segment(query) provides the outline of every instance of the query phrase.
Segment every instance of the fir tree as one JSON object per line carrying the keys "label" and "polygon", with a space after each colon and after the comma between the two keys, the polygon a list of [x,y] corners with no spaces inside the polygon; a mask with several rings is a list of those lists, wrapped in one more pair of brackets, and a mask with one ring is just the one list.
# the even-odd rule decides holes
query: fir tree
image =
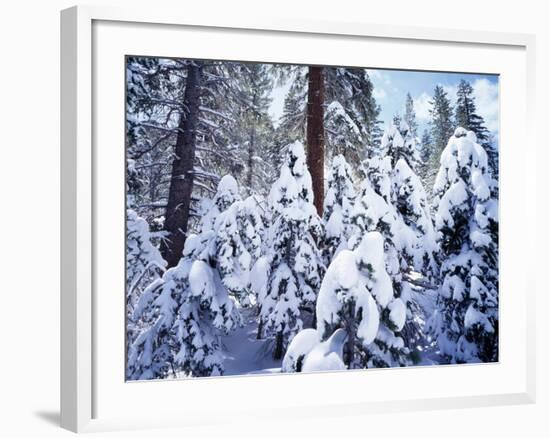
{"label": "fir tree", "polygon": [[323,281],[317,303],[318,331],[321,339],[326,341],[339,327],[347,332],[347,340],[344,349],[344,361],[348,368],[355,368],[389,366],[399,362],[404,349],[403,339],[395,334],[403,328],[406,314],[405,304],[400,298],[394,297],[391,279],[386,270],[384,246],[384,239],[379,232],[367,232],[355,250],[344,250],[338,254],[329,267]]}
{"label": "fir tree", "polygon": [[231,116],[234,120],[235,125],[239,129],[232,129],[230,137],[232,142],[239,151],[244,166],[235,168],[235,174],[248,195],[259,194],[266,195],[269,191],[269,181],[273,180],[275,176],[271,166],[270,147],[274,133],[274,129],[269,112],[271,101],[270,94],[274,86],[274,68],[266,64],[252,63],[243,63],[239,65],[238,79],[235,83],[233,93],[238,94],[240,103]]}
{"label": "fir tree", "polygon": [[428,179],[435,180],[435,173],[430,165],[431,161],[431,157],[433,150],[432,142],[429,130],[425,129],[423,132],[420,142],[420,148],[419,155],[420,161],[419,170],[419,174],[424,185],[425,189],[428,194],[431,194],[431,190],[433,186],[429,186]]}
{"label": "fir tree", "polygon": [[416,119],[416,113],[414,109],[414,102],[410,93],[407,93],[405,105],[404,121],[409,127],[412,136],[417,138],[418,132],[418,125]]}
{"label": "fir tree", "polygon": [[431,101],[431,107],[430,112],[431,118],[430,122],[431,136],[433,148],[432,154],[432,161],[436,167],[442,152],[446,145],[449,137],[452,136],[454,127],[453,118],[453,110],[447,94],[444,90],[442,86],[437,85],[434,90],[434,95]]}
{"label": "fir tree", "polygon": [[498,178],[498,153],[491,141],[491,135],[488,129],[486,128],[484,119],[477,113],[477,109],[475,104],[474,91],[470,83],[463,79],[458,84],[457,95],[457,99],[455,113],[456,125],[462,127],[467,130],[473,131],[476,135],[478,143],[483,146],[488,156],[489,166],[496,181]]}
{"label": "fir tree", "polygon": [[135,211],[128,209],[126,213],[126,281],[127,311],[132,312],[135,305],[144,286],[155,280],[158,276],[164,272],[166,263],[162,258],[159,251],[151,242],[151,235],[148,224],[143,218],[139,217]]}
{"label": "fir tree", "polygon": [[352,233],[351,215],[356,195],[352,178],[352,172],[350,167],[343,155],[337,155],[332,161],[328,177],[323,217],[325,228],[323,253],[327,266],[340,250],[347,249],[347,243]]}
{"label": "fir tree", "polygon": [[407,123],[398,118],[399,124],[390,126],[384,133],[382,138],[381,149],[382,152],[391,158],[391,164],[394,168],[396,164],[401,158],[405,160],[411,169],[416,169],[420,160],[418,152],[418,147],[417,140]]}
{"label": "fir tree", "polygon": [[202,232],[187,239],[183,254],[177,265],[166,272],[160,280],[152,283],[143,295],[132,318],[145,328],[131,346],[129,354],[129,374],[131,379],[164,378],[171,372],[195,376],[205,376],[223,374],[223,358],[220,337],[241,322],[236,303],[249,306],[252,301],[249,278],[250,269],[255,258],[259,256],[261,221],[250,198],[244,201],[239,200],[237,182],[231,176],[225,176],[219,183],[217,192],[202,222]]}
{"label": "fir tree", "polygon": [[313,308],[324,271],[321,253],[316,244],[322,233],[321,221],[313,205],[311,178],[307,169],[303,147],[298,141],[288,147],[287,157],[281,169],[280,177],[273,186],[270,195],[270,203],[273,215],[272,222],[269,232],[269,272],[264,296],[260,299],[261,311],[260,315],[261,323],[266,332],[274,336],[275,340],[274,358],[278,359],[282,358],[288,342],[303,326],[303,319],[300,311],[304,308]]}
{"label": "fir tree", "polygon": [[498,211],[497,201],[493,198],[490,190],[492,179],[485,150],[477,142],[475,133],[458,127],[441,156],[441,167],[434,187],[436,207],[436,229],[440,235],[441,257],[441,285],[438,296],[438,308],[431,323],[443,358],[450,363],[459,363],[480,361],[489,362],[498,360],[498,249],[497,245]]}
{"label": "fir tree", "polygon": [[[367,170],[367,175],[361,186],[361,191],[355,203],[352,215],[352,223],[355,228],[349,244],[351,248],[359,248],[365,233],[377,231],[384,239],[384,251],[385,270],[391,281],[391,297],[396,299],[401,297],[403,286],[402,270],[407,268],[405,259],[402,254],[401,241],[395,239],[400,237],[396,233],[400,227],[399,220],[395,207],[391,204],[391,173],[392,169],[390,156],[382,156],[369,159]],[[402,325],[396,325],[388,318],[391,310],[387,306],[391,300],[390,298],[379,304],[379,311],[381,319],[375,341],[367,347],[366,362],[360,366],[373,367],[381,367],[402,366],[410,363],[410,353],[399,333],[402,329]]]}

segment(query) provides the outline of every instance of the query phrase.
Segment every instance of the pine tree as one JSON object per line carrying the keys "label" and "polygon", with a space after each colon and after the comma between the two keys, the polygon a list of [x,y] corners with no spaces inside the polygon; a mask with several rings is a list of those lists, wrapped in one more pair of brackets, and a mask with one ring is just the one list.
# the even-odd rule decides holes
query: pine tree
{"label": "pine tree", "polygon": [[433,150],[432,142],[431,138],[430,133],[427,128],[423,132],[420,142],[420,149],[419,156],[420,160],[419,169],[419,173],[426,192],[428,193],[428,199],[431,200],[430,196],[432,191],[433,184],[429,186],[428,180],[434,181],[436,172],[430,165],[432,161],[431,157]]}
{"label": "pine tree", "polygon": [[150,232],[148,223],[142,218],[138,216],[135,211],[128,209],[126,213],[126,286],[127,310],[131,313],[135,305],[144,286],[155,280],[158,276],[164,272],[166,263],[162,258],[159,251],[151,242],[152,237]]}
{"label": "pine tree", "polygon": [[187,239],[181,259],[176,266],[168,270],[161,279],[153,282],[143,294],[133,316],[144,328],[129,349],[129,376],[133,379],[164,378],[170,373],[197,376],[205,376],[223,374],[223,358],[220,337],[241,322],[239,312],[235,304],[250,305],[252,300],[250,287],[249,274],[254,259],[259,256],[261,222],[251,198],[241,202],[236,181],[230,176],[225,176],[221,180],[210,208],[202,222],[202,232]]}
{"label": "pine tree", "polygon": [[318,329],[321,339],[326,340],[339,328],[343,328],[347,334],[347,340],[344,349],[344,361],[348,368],[391,366],[398,361],[403,349],[403,340],[394,334],[404,328],[406,309],[404,302],[393,294],[392,281],[386,270],[383,236],[377,232],[367,232],[355,250],[344,250],[338,254],[329,267],[323,281],[317,303]]}
{"label": "pine tree", "polygon": [[418,133],[418,125],[416,119],[416,113],[414,109],[414,102],[410,93],[407,93],[405,105],[405,112],[403,120],[408,126],[410,130],[413,137],[417,137]]}
{"label": "pine tree", "polygon": [[437,85],[434,90],[434,95],[431,101],[431,107],[430,112],[431,118],[430,122],[431,136],[433,148],[432,154],[432,161],[437,168],[441,153],[445,147],[448,139],[453,133],[454,128],[453,117],[453,110],[447,94],[444,90],[442,86]]}
{"label": "pine tree", "polygon": [[133,342],[142,329],[141,324],[133,320],[132,316],[137,305],[143,293],[147,288],[147,286],[159,278],[164,273],[166,264],[157,248],[151,242],[152,237],[150,232],[148,223],[142,218],[137,215],[138,214],[129,208],[126,213],[126,311],[127,315],[126,336],[126,341],[127,349]]}
{"label": "pine tree", "polygon": [[269,184],[275,177],[271,163],[270,148],[274,134],[274,129],[269,112],[271,101],[270,94],[274,86],[274,67],[266,64],[252,63],[242,63],[235,68],[238,80],[234,80],[232,86],[232,92],[238,95],[239,103],[231,114],[235,124],[230,135],[231,141],[239,151],[243,165],[242,167],[236,167],[234,174],[248,195],[260,194],[265,196],[269,191]]}
{"label": "pine tree", "polygon": [[490,189],[493,183],[485,150],[477,142],[475,133],[458,127],[441,156],[441,166],[434,186],[436,209],[436,229],[440,235],[441,257],[441,285],[438,296],[438,307],[431,323],[437,339],[441,356],[450,363],[459,363],[480,361],[489,362],[498,360],[498,207],[497,200],[493,198]]}
{"label": "pine tree", "polygon": [[190,235],[186,241],[183,254],[177,266],[167,270],[163,277],[150,285],[143,295],[133,317],[144,321],[144,329],[130,347],[128,357],[128,379],[135,380],[165,378],[172,374],[175,378],[182,373],[187,376],[207,376],[223,374],[223,359],[220,336],[235,327],[240,321],[232,300],[218,288],[217,280],[206,263],[197,259],[208,243],[208,235]]}
{"label": "pine tree", "polygon": [[[381,366],[407,365],[411,359],[411,353],[422,337],[423,309],[418,306],[415,293],[408,281],[408,276],[411,270],[432,278],[437,270],[434,257],[437,247],[425,192],[419,178],[413,170],[418,162],[418,150],[416,139],[411,133],[407,124],[402,121],[399,127],[390,126],[383,135],[379,156],[371,158],[366,164],[366,175],[361,188],[361,194],[355,204],[352,216],[352,222],[356,228],[350,240],[351,247],[356,248],[363,235],[369,231],[379,231],[385,239],[385,252],[386,270],[392,281],[393,295],[405,304],[406,312],[405,325],[402,332],[393,331],[393,337],[401,339],[395,344],[389,343],[393,346],[402,344],[401,348],[395,350],[388,357],[389,346],[381,341],[379,350],[376,355]],[[384,329],[381,338],[389,340],[387,333]]]}
{"label": "pine tree", "polygon": [[327,144],[326,151],[329,158],[342,154],[349,163],[359,163],[373,154],[379,145],[380,125],[379,117],[380,109],[373,95],[374,88],[366,69],[347,67],[339,67],[331,68],[325,67],[326,93],[327,108],[334,110],[326,115],[325,121]]}
{"label": "pine tree", "polygon": [[486,128],[484,119],[477,113],[477,109],[475,104],[474,91],[470,83],[463,79],[458,84],[457,95],[457,99],[455,113],[456,125],[467,130],[473,131],[476,135],[478,143],[483,146],[488,156],[489,166],[496,181],[498,178],[498,153],[491,142],[491,135],[488,129]]}
{"label": "pine tree", "polygon": [[411,169],[416,169],[420,160],[418,150],[417,140],[407,123],[399,118],[399,124],[390,126],[384,133],[382,138],[381,151],[391,158],[392,167],[395,167],[396,163],[401,159],[405,160]]}
{"label": "pine tree", "polygon": [[324,271],[324,267],[321,254],[316,244],[322,233],[322,224],[313,205],[313,195],[310,175],[306,166],[306,158],[302,144],[295,142],[289,146],[285,162],[282,167],[279,179],[274,183],[270,195],[270,205],[273,213],[272,222],[269,232],[269,273],[265,293],[260,302],[261,308],[260,319],[265,331],[275,337],[274,359],[282,359],[288,341],[303,327],[302,308],[313,308]]}
{"label": "pine tree", "polygon": [[[358,248],[361,244],[364,235],[369,232],[379,232],[384,239],[384,249],[385,271],[390,277],[392,289],[391,297],[400,299],[403,289],[403,280],[401,270],[407,268],[405,259],[401,253],[401,236],[396,232],[402,232],[395,207],[391,204],[391,174],[392,168],[390,155],[370,158],[366,171],[367,175],[361,186],[361,192],[355,203],[352,215],[352,223],[355,228],[349,244],[351,248]],[[403,325],[395,325],[389,317],[391,310],[387,307],[391,298],[378,305],[381,319],[375,341],[367,347],[366,362],[360,366],[373,367],[381,367],[402,366],[410,363],[410,353],[399,333]]]}
{"label": "pine tree", "polygon": [[[296,141],[305,142],[306,122],[307,84],[307,68],[303,67],[297,67],[290,72],[290,77],[291,83],[290,88],[284,100],[283,111],[277,131],[281,145],[286,146]],[[274,163],[278,164],[277,169],[283,163]]]}
{"label": "pine tree", "polygon": [[[391,183],[391,203],[395,211],[396,217],[392,231],[393,236],[392,240],[398,252],[400,260],[401,272],[393,276],[395,289],[401,292],[399,296],[407,306],[407,319],[401,334],[410,353],[417,352],[423,339],[425,312],[420,303],[418,293],[407,280],[408,271],[413,271],[431,280],[435,278],[438,272],[437,264],[435,259],[438,249],[426,194],[420,179],[415,172],[418,161],[418,146],[406,123],[403,121],[399,129],[389,129],[394,134],[384,137],[388,142],[383,144],[392,160]],[[407,273],[404,277],[402,272]]]}
{"label": "pine tree", "polygon": [[351,217],[352,210],[356,195],[352,178],[352,172],[350,167],[343,155],[336,155],[332,161],[327,182],[327,191],[325,199],[323,217],[325,233],[324,234],[324,248],[323,252],[325,261],[328,265],[333,258],[342,250],[347,248],[347,244],[352,232]]}

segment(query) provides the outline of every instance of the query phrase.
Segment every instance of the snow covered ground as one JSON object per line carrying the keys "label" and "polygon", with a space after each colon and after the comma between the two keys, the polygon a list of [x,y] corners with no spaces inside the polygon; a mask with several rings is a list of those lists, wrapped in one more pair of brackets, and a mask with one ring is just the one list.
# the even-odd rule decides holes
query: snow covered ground
{"label": "snow covered ground", "polygon": [[254,309],[242,309],[244,326],[233,331],[223,339],[223,343],[225,359],[224,363],[225,371],[225,375],[261,374],[276,373],[280,372],[282,360],[275,360],[272,358],[270,340],[262,339],[256,339],[257,331],[257,315],[254,314]]}

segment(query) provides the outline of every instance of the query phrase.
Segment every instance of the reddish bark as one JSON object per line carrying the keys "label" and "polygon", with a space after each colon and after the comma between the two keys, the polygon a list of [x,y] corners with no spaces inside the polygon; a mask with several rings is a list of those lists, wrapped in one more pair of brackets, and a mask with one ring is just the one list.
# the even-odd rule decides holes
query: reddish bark
{"label": "reddish bark", "polygon": [[324,95],[325,93],[323,68],[319,66],[309,66],[308,85],[307,120],[306,141],[307,139],[307,165],[312,178],[313,191],[314,197],[314,204],[319,215],[322,216],[324,199],[324,158],[325,154],[324,145]]}

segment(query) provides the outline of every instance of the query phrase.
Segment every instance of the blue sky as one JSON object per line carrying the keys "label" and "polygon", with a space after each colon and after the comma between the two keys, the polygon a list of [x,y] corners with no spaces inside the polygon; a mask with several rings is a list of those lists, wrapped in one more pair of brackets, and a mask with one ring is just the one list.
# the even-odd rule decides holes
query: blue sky
{"label": "blue sky", "polygon": [[[456,88],[461,79],[465,79],[472,84],[478,112],[485,120],[489,130],[498,138],[499,124],[499,101],[498,76],[477,74],[449,73],[372,69],[367,69],[374,86],[374,95],[381,108],[380,119],[386,124],[392,120],[393,116],[397,113],[403,114],[407,91],[412,95],[420,129],[419,134],[426,128],[429,117],[429,103],[436,85],[442,85],[453,103],[456,98]],[[275,89],[272,96],[274,100],[269,111],[275,120],[282,112],[283,103],[290,84],[286,84]]]}

